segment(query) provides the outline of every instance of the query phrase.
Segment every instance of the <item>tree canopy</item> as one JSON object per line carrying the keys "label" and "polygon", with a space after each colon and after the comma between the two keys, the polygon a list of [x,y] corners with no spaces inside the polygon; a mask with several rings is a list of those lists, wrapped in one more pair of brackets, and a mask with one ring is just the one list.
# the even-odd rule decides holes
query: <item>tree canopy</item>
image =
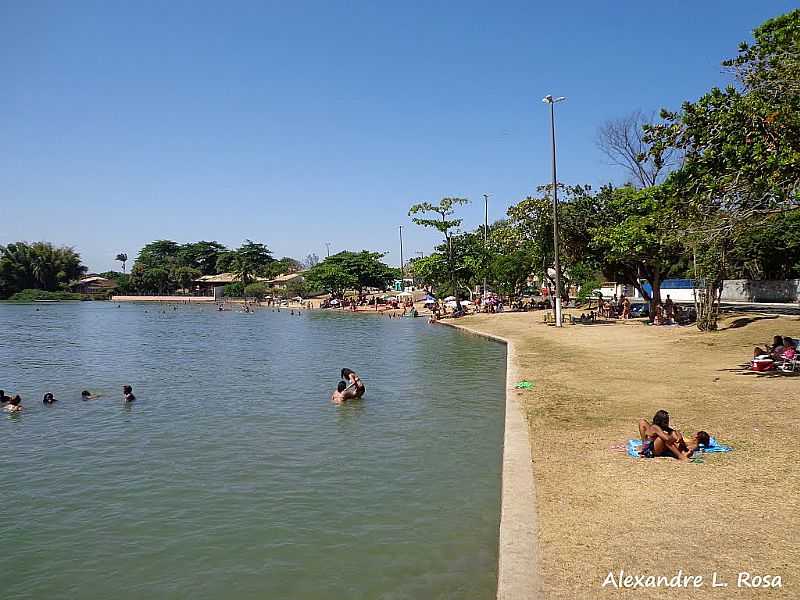
{"label": "tree canopy", "polygon": [[360,252],[344,251],[326,258],[304,273],[307,285],[312,288],[322,289],[340,297],[346,289],[355,289],[360,292],[368,288],[385,289],[389,283],[399,276],[399,271],[390,267],[381,261],[385,254],[364,250]]}
{"label": "tree canopy", "polygon": [[5,298],[26,289],[33,289],[49,291],[57,291],[66,289],[68,285],[83,276],[87,270],[81,263],[80,256],[73,248],[67,246],[57,247],[48,242],[16,242],[0,247],[0,297]]}

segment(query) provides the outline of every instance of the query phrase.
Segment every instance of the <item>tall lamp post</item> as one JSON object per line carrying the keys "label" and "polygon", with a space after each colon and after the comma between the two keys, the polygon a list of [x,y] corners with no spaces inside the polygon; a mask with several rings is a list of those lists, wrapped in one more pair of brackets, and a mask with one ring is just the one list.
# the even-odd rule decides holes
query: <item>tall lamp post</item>
{"label": "tall lamp post", "polygon": [[330,257],[330,242],[326,242],[325,245],[326,245],[327,253],[326,257]]}
{"label": "tall lamp post", "polygon": [[[484,234],[484,250],[487,254],[488,242],[488,200],[489,194],[483,194],[485,202],[485,211]],[[485,302],[487,291],[486,265],[484,265],[483,293],[483,299]]]}
{"label": "tall lamp post", "polygon": [[405,291],[404,263],[403,250],[403,244],[402,231],[403,227],[401,224],[399,227],[400,250],[401,284],[401,292]]}
{"label": "tall lamp post", "polygon": [[564,101],[566,97],[555,97],[548,95],[543,98],[543,102],[550,104],[550,117],[552,149],[552,190],[554,251],[555,287],[555,323],[556,327],[562,327],[561,287],[560,280],[559,241],[558,212],[557,187],[556,160],[555,130],[554,121],[554,105],[558,102]]}

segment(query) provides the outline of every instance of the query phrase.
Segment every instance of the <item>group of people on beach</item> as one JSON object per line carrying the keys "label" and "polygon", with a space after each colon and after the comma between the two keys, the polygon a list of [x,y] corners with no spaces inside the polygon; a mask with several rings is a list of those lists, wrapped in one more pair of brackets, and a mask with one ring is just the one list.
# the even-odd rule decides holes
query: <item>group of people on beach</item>
{"label": "group of people on beach", "polygon": [[798,340],[788,336],[775,335],[771,343],[763,346],[765,347],[755,347],[753,353],[754,358],[761,356],[767,357],[773,360],[794,359],[797,353]]}
{"label": "group of people on beach", "polygon": [[598,312],[603,318],[620,318],[626,320],[631,318],[631,304],[629,298],[623,295],[619,299],[615,293],[610,300],[603,300],[599,301]]}
{"label": "group of people on beach", "polygon": [[365,391],[365,387],[362,381],[356,373],[350,369],[346,368],[341,368],[341,379],[331,397],[331,401],[335,404],[341,404],[349,400],[357,399],[362,397]]}
{"label": "group of people on beach", "polygon": [[681,432],[671,427],[669,413],[665,410],[660,410],[655,413],[651,423],[644,419],[640,419],[638,426],[642,445],[640,455],[646,458],[671,457],[680,460],[689,460],[697,450],[710,447],[710,435],[705,431],[698,431],[687,440]]}
{"label": "group of people on beach", "polygon": [[[23,411],[22,399],[18,393],[13,396],[7,396],[4,390],[0,390],[0,405],[4,411],[11,413],[17,413]],[[123,399],[125,403],[134,402],[136,399],[131,385],[123,385]],[[45,405],[52,405],[58,401],[52,392],[48,392],[43,395],[42,403]],[[101,395],[94,394],[87,390],[81,391],[81,400],[88,401],[98,399]]]}

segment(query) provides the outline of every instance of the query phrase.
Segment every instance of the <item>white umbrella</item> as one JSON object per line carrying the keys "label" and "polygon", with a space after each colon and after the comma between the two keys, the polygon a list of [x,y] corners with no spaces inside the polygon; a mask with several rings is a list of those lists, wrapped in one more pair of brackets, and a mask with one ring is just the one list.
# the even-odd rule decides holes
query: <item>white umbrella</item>
{"label": "white umbrella", "polygon": [[[452,301],[445,302],[447,306],[453,308],[457,307],[457,304],[455,300],[452,300]],[[470,301],[466,300],[462,300],[460,303],[462,307],[471,305],[472,304]]]}
{"label": "white umbrella", "polygon": [[455,301],[455,297],[453,296],[449,296],[443,299],[445,300],[443,301],[447,302],[451,301]]}
{"label": "white umbrella", "polygon": [[398,294],[398,297],[402,297],[413,296],[413,294],[409,292],[402,292]]}
{"label": "white umbrella", "polygon": [[331,299],[329,303],[332,305],[336,305],[339,304],[339,300],[335,299],[332,300]]}

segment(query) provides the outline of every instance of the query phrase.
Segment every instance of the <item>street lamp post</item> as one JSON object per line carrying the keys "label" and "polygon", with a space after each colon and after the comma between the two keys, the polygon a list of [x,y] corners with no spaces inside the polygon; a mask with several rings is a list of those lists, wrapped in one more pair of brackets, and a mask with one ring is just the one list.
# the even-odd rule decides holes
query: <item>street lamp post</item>
{"label": "street lamp post", "polygon": [[403,227],[401,224],[399,227],[400,250],[401,284],[401,292],[405,291],[404,270],[403,244],[402,231]]}
{"label": "street lamp post", "polygon": [[554,104],[562,101],[566,99],[565,97],[554,97],[548,94],[542,101],[550,105],[551,143],[552,141],[552,190],[554,251],[555,289],[555,323],[556,327],[562,327],[561,287],[560,280],[559,241],[558,212],[557,185],[556,160],[555,130],[554,121]]}
{"label": "street lamp post", "polygon": [[324,244],[326,245],[327,253],[327,257],[330,257],[330,244],[331,243],[327,242]]}
{"label": "street lamp post", "polygon": [[[485,211],[484,234],[484,247],[485,255],[488,251],[488,200],[489,194],[483,194],[485,202]],[[484,265],[483,293],[483,300],[485,301],[487,290],[486,265]]]}

